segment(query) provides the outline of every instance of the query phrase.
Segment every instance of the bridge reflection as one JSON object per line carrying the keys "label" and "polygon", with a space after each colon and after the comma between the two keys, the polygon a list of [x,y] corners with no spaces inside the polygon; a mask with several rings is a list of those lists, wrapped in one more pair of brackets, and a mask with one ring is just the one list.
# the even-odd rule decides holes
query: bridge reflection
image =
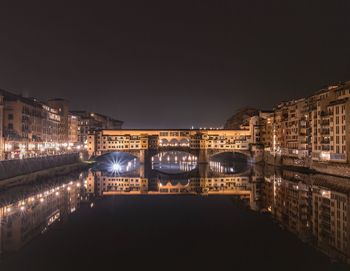
{"label": "bridge reflection", "polygon": [[215,170],[208,165],[199,165],[195,170],[171,175],[152,170],[148,172],[142,167],[134,167],[132,171],[116,174],[95,169],[91,170],[85,174],[76,174],[62,178],[47,180],[45,183],[11,189],[0,194],[0,254],[18,250],[26,244],[33,238],[51,229],[71,215],[84,203],[88,210],[106,196],[115,195],[208,195],[229,195],[239,199],[253,210],[269,214],[282,227],[297,236],[305,242],[315,246],[330,257],[346,261],[350,260],[350,194],[350,186],[349,179],[315,174],[307,174],[286,170],[282,170],[267,166],[263,167],[255,165],[244,171],[231,174]]}

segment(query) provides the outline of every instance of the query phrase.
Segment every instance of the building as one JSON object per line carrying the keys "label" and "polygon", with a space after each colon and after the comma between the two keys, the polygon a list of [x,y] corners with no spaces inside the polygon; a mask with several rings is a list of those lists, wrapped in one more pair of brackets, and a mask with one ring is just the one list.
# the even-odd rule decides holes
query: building
{"label": "building", "polygon": [[79,142],[84,143],[87,141],[88,135],[91,132],[96,131],[94,130],[107,129],[118,130],[122,128],[123,122],[124,121],[117,120],[112,118],[98,113],[85,111],[72,111],[71,114],[72,114],[79,117],[78,134]]}
{"label": "building", "polygon": [[51,154],[59,152],[68,146],[68,102],[61,99],[57,99],[51,100],[47,103],[39,101],[34,98],[27,98],[4,90],[0,90],[1,103],[0,108],[0,138],[0,159],[8,159],[30,157],[45,154]]}
{"label": "building", "polygon": [[68,133],[69,135],[68,126],[69,109],[69,105],[68,101],[60,98],[54,98],[56,99],[51,99],[47,102],[48,106],[57,110],[59,115],[60,115],[60,121],[58,127],[59,131],[58,132],[58,142],[63,143],[69,142],[68,141]]}
{"label": "building", "polygon": [[264,146],[266,151],[272,151],[274,148],[274,112],[270,112],[270,113],[265,115],[265,119],[264,117],[261,121],[261,142]]}
{"label": "building", "polygon": [[326,88],[321,90],[311,97],[309,98],[312,102],[311,121],[312,155],[312,159],[315,160],[349,163],[350,143],[350,81]]}
{"label": "building", "polygon": [[68,115],[68,142],[73,144],[79,142],[78,128],[79,126],[79,117],[70,113]]}
{"label": "building", "polygon": [[30,156],[38,151],[42,148],[41,144],[46,143],[54,144],[58,142],[59,136],[59,126],[61,119],[58,111],[44,103],[38,101],[32,98],[27,98],[0,89],[0,93],[3,97],[3,102],[4,106],[3,113],[3,130],[5,158],[17,158]]}
{"label": "building", "polygon": [[346,163],[350,163],[350,81],[334,85],[328,86],[318,91],[313,95],[309,97],[283,102],[276,106],[273,112],[261,119],[261,143],[265,145],[265,150],[271,154],[297,158],[306,160],[311,159],[315,161],[324,161]]}
{"label": "building", "polygon": [[275,150],[279,151],[283,155],[288,156],[305,157],[309,155],[308,146],[307,130],[308,124],[308,117],[307,104],[305,99],[294,100],[290,101],[279,104],[275,112],[275,126],[275,140],[274,145],[278,148]]}

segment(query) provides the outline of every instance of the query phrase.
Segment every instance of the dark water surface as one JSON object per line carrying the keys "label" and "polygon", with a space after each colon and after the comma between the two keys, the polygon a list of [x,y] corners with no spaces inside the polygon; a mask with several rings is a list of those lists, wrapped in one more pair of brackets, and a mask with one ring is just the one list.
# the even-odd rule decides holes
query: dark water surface
{"label": "dark water surface", "polygon": [[348,179],[298,173],[290,171],[279,171],[273,168],[252,167],[248,173],[229,175],[207,169],[187,175],[167,176],[161,173],[150,175],[141,171],[116,176],[95,171],[73,174],[65,178],[49,180],[45,183],[20,187],[1,193],[0,270],[101,270],[106,268],[116,270],[166,270],[170,269],[195,270],[206,268],[217,270],[348,270],[348,266],[342,262],[348,257],[347,221],[342,221],[340,238],[336,236],[340,230],[331,225],[340,218],[328,218],[332,212],[338,213],[337,204],[349,204]]}

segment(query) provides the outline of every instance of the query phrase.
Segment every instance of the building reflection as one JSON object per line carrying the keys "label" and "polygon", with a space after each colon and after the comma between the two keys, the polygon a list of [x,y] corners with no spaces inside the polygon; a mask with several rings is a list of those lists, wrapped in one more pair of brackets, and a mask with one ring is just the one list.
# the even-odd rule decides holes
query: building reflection
{"label": "building reflection", "polygon": [[262,186],[262,206],[263,210],[268,212],[279,222],[281,226],[293,233],[303,240],[315,246],[332,258],[344,261],[349,261],[350,257],[349,217],[349,202],[350,184],[349,179],[342,178],[317,174],[313,175],[300,173],[286,170],[278,171],[272,168],[265,169],[265,180]]}
{"label": "building reflection", "polygon": [[185,152],[177,151],[166,151],[168,152],[163,152],[153,156],[151,160],[151,164],[152,170],[156,170],[168,173],[186,172],[194,170],[197,166],[197,156]]}
{"label": "building reflection", "polygon": [[36,186],[19,198],[13,199],[13,193],[7,192],[1,194],[0,215],[0,252],[9,252],[18,250],[36,236],[44,233],[59,221],[66,218],[79,207],[81,202],[87,202],[92,207],[97,201],[109,196],[130,195],[197,195],[204,196],[225,195],[239,199],[253,210],[269,215],[284,229],[292,233],[302,240],[316,247],[323,252],[333,258],[349,262],[350,254],[349,217],[350,184],[349,179],[316,174],[308,174],[266,166],[257,166],[247,167],[242,171],[232,173],[230,169],[231,165],[208,165],[198,164],[195,169],[174,174],[164,173],[146,166],[136,166],[123,173],[113,173],[96,169],[91,169],[83,175],[68,178],[42,188]]}
{"label": "building reflection", "polygon": [[0,207],[0,254],[3,253],[17,251],[36,236],[44,233],[56,223],[61,220],[64,219],[78,208],[81,196],[80,191],[82,187],[81,177],[69,178],[58,184],[47,186],[43,188],[36,187],[35,192],[27,192],[26,195],[18,199],[13,199],[11,195],[10,191],[1,197],[2,201]]}
{"label": "building reflection", "polygon": [[189,171],[181,171],[176,174],[172,174],[161,172],[157,170],[147,170],[141,166],[132,173],[130,172],[115,174],[111,174],[106,171],[94,170],[90,170],[87,177],[85,185],[87,194],[91,197],[100,197],[110,195],[124,195],[147,194],[151,195],[172,194],[212,195],[229,195],[236,196],[248,202],[252,209],[258,209],[260,197],[260,184],[263,179],[262,171],[258,171],[251,168],[244,172],[233,174],[226,174],[208,165],[198,165],[195,170]]}

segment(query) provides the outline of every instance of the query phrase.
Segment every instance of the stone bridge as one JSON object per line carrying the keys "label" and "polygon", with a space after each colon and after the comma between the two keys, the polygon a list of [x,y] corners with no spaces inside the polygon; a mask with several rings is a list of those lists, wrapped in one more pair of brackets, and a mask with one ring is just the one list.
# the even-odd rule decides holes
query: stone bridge
{"label": "stone bridge", "polygon": [[149,155],[154,155],[161,152],[172,151],[182,151],[197,155],[199,163],[208,163],[211,157],[220,153],[227,152],[235,152],[243,154],[252,162],[260,162],[262,159],[263,149],[260,145],[256,144],[254,138],[252,138],[250,130],[214,130],[192,129],[169,129],[165,130],[102,130],[96,131],[88,136],[88,152],[90,157],[97,157],[108,153],[117,152],[127,152],[139,158],[141,163],[145,163],[145,157]]}

